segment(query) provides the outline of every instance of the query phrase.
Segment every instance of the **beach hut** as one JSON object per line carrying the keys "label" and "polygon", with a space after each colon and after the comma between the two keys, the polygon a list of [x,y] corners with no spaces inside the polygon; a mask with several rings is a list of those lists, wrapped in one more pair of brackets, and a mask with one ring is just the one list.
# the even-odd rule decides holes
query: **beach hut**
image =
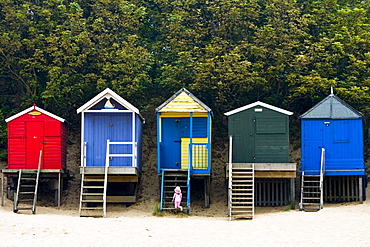
{"label": "beach hut", "polygon": [[364,162],[363,129],[363,116],[357,111],[332,93],[305,113],[300,116],[301,122],[301,148],[302,152],[301,171],[301,195],[300,210],[317,210],[321,209],[324,201],[330,202],[357,201],[363,201],[365,193],[363,180],[366,174]]}
{"label": "beach hut", "polygon": [[258,101],[225,113],[228,118],[229,148],[229,162],[226,173],[229,183],[229,216],[232,218],[253,218],[254,212],[254,206],[280,206],[291,203],[294,208],[294,198],[295,192],[294,188],[296,173],[296,163],[289,163],[289,117],[293,113],[283,109]]}
{"label": "beach hut", "polygon": [[144,120],[140,114],[138,109],[110,89],[107,88],[78,109],[76,113],[81,113],[81,166],[80,171],[81,175],[80,216],[106,216],[106,202],[125,203],[131,203],[136,202],[136,193],[138,184],[142,169],[142,127]]}
{"label": "beach hut", "polygon": [[209,188],[211,169],[211,109],[202,102],[187,90],[182,88],[156,109],[157,121],[157,147],[158,173],[161,174],[161,199],[160,210],[167,210],[173,209],[171,201],[173,194],[173,190],[176,186],[180,186],[183,194],[183,201],[187,203],[186,207],[189,212],[190,208],[190,193],[191,179],[196,178],[204,181],[204,190],[205,206],[209,207]]}
{"label": "beach hut", "polygon": [[[67,134],[65,120],[57,116],[34,105],[25,110],[6,119],[8,130],[8,168],[2,170],[2,174],[8,177],[9,188],[14,188],[15,192],[14,199],[14,211],[16,212],[21,209],[32,209],[33,214],[35,212],[38,184],[40,176],[44,179],[50,179],[50,188],[57,191],[58,208],[60,205],[60,200],[62,179],[66,169],[66,148]],[[32,199],[32,207],[26,206],[18,206],[19,204]]]}

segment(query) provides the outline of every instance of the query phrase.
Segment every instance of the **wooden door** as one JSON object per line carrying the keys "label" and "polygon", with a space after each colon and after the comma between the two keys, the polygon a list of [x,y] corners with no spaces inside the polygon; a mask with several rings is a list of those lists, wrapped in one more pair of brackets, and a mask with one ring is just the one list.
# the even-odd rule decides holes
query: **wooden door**
{"label": "wooden door", "polygon": [[43,148],[44,136],[44,123],[42,122],[27,122],[26,124],[27,128],[26,147],[27,151],[26,158],[26,169],[37,169],[39,160],[40,152]]}
{"label": "wooden door", "polygon": [[161,164],[160,169],[181,169],[181,124],[182,118],[175,118],[169,117],[171,118],[162,118],[162,135],[161,158]]}

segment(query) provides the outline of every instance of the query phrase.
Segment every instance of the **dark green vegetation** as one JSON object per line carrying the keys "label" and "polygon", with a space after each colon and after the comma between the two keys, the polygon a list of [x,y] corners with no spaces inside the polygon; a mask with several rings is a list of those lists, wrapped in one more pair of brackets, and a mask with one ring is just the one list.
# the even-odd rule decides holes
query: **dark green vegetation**
{"label": "dark green vegetation", "polygon": [[[72,129],[79,130],[79,117],[75,110],[108,86],[138,108],[149,121],[154,123],[154,109],[182,87],[186,88],[214,111],[214,133],[224,138],[227,134],[225,112],[258,100],[295,112],[295,118],[329,94],[331,85],[335,88],[335,94],[365,115],[370,116],[369,92],[370,78],[370,2],[366,0],[297,0],[98,0],[0,0],[0,148],[6,148],[6,127],[4,119],[36,103],[40,107],[68,120]],[[299,125],[294,120],[291,135],[299,135]]]}

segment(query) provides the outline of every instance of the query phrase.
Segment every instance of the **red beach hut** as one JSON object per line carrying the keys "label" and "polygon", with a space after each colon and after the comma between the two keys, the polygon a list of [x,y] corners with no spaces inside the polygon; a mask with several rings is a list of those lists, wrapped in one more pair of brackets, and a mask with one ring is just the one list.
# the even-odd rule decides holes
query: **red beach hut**
{"label": "red beach hut", "polygon": [[66,145],[67,135],[65,123],[65,120],[34,105],[31,107],[5,120],[8,126],[8,169],[37,169],[39,160],[40,152],[42,149],[41,169],[66,169]]}

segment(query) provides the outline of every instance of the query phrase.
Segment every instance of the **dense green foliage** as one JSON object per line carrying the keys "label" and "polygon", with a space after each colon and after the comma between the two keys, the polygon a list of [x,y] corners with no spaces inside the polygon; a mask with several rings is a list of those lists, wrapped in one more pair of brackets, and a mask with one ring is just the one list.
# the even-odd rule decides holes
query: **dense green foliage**
{"label": "dense green foliage", "polygon": [[336,94],[366,116],[370,116],[370,20],[369,1],[351,0],[189,0],[27,0],[0,0],[0,7],[0,110],[0,147],[5,145],[6,127],[3,119],[35,103],[45,109],[67,119],[75,129],[79,128],[76,109],[105,88],[109,87],[149,116],[153,116],[154,109],[183,86],[189,90],[213,110],[216,128],[222,130],[226,127],[224,112],[258,100],[295,112],[297,117],[330,93],[330,87],[334,87]]}

